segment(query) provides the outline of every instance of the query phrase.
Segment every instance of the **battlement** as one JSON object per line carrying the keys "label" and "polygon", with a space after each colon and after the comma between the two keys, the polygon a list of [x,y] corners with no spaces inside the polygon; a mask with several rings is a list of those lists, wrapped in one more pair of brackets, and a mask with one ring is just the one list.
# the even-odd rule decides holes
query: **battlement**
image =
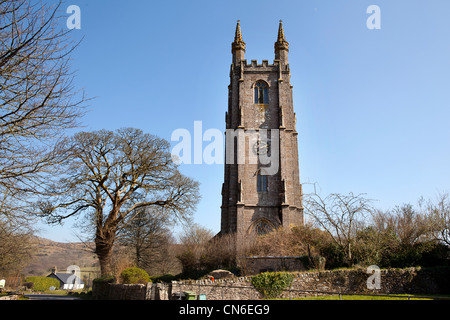
{"label": "battlement", "polygon": [[246,59],[241,61],[244,67],[245,72],[255,72],[280,71],[283,73],[290,73],[289,63],[283,66],[280,64],[280,60],[274,59],[273,64],[269,64],[269,60],[262,60],[262,64],[258,64],[258,60],[251,60],[251,61],[250,65]]}
{"label": "battlement", "polygon": [[243,60],[244,66],[247,68],[261,68],[274,67],[278,67],[279,65],[279,60],[274,60],[274,63],[270,65],[268,60],[262,60],[262,63],[260,64],[259,65],[257,60],[251,60],[251,62],[252,63],[248,64],[247,60]]}

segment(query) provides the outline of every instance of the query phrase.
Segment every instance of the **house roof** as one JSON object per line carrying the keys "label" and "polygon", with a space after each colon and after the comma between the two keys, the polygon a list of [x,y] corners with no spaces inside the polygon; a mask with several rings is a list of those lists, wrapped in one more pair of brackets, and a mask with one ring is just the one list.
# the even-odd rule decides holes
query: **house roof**
{"label": "house roof", "polygon": [[[52,273],[47,277],[51,277],[51,276],[55,277],[59,280],[66,284],[68,284],[69,282],[69,277],[70,277],[74,274],[70,273]],[[84,282],[77,276],[76,275],[77,282],[80,284],[84,284]],[[73,283],[75,279],[72,279],[72,281],[70,283]]]}

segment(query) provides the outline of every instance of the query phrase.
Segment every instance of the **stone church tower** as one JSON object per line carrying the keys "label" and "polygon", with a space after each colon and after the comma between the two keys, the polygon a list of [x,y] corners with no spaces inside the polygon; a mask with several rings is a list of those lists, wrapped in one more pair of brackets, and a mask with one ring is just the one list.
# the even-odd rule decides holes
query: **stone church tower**
{"label": "stone church tower", "polygon": [[232,45],[232,63],[230,73],[228,112],[226,114],[226,155],[224,181],[222,188],[221,227],[221,234],[236,233],[239,240],[251,233],[263,234],[280,226],[303,225],[302,191],[299,179],[299,170],[296,118],[293,108],[292,87],[290,83],[290,71],[288,59],[289,45],[285,38],[282,22],[280,21],[277,40],[275,44],[275,58],[272,65],[266,59],[259,65],[255,59],[249,65],[245,57],[246,44],[243,40],[240,24],[238,20],[234,41]]}

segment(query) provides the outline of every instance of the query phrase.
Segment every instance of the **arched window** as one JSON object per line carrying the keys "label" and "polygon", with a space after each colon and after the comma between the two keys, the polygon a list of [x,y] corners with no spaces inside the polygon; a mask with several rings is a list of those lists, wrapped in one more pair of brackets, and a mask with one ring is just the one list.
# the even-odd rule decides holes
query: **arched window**
{"label": "arched window", "polygon": [[260,219],[255,222],[253,226],[253,231],[258,235],[262,235],[266,234],[270,232],[274,229],[274,226],[268,220],[264,219]]}
{"label": "arched window", "polygon": [[255,85],[255,90],[254,88],[255,96],[255,104],[266,105],[268,104],[268,87],[266,83],[262,81],[258,81]]}

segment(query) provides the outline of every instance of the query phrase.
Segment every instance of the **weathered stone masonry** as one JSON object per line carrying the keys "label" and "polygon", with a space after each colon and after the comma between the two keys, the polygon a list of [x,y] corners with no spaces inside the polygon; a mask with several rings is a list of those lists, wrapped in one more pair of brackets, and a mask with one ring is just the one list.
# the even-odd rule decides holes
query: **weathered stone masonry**
{"label": "weathered stone masonry", "polygon": [[[280,297],[285,299],[300,297],[311,296],[330,295],[326,292],[357,294],[445,294],[450,292],[450,281],[447,267],[447,273],[423,270],[418,270],[414,268],[407,269],[395,269],[381,270],[381,289],[377,290],[372,290],[367,288],[367,280],[370,276],[365,269],[312,272],[301,272],[297,273],[291,287],[292,291],[286,290]],[[207,300],[256,300],[264,298],[252,287],[249,276],[231,280],[211,281],[207,280],[197,281],[189,281],[173,282],[171,285],[172,292],[176,292],[191,291],[197,294],[206,294]],[[216,287],[202,286],[198,285],[211,285]],[[297,292],[294,290],[299,290],[304,292]]]}
{"label": "weathered stone masonry", "polygon": [[[290,82],[290,71],[288,59],[289,45],[285,38],[283,27],[280,20],[277,42],[275,44],[275,58],[272,65],[265,59],[260,65],[254,59],[249,64],[245,58],[246,45],[243,40],[239,21],[236,28],[235,40],[232,44],[233,61],[230,72],[229,99],[228,110],[226,114],[226,130],[241,130],[246,133],[251,132],[266,132],[269,139],[275,135],[279,136],[279,145],[269,143],[265,152],[278,154],[277,163],[278,170],[273,174],[265,174],[267,167],[259,161],[255,163],[249,163],[250,152],[262,152],[260,146],[249,140],[245,145],[245,154],[246,164],[238,163],[236,144],[234,151],[235,158],[232,164],[225,163],[224,182],[222,187],[221,234],[236,233],[241,239],[251,232],[259,232],[281,226],[303,225],[302,191],[300,183],[296,122],[296,118],[293,107],[292,86]],[[230,139],[236,139],[227,136],[227,148],[230,148]]]}
{"label": "weathered stone masonry", "polygon": [[[449,268],[438,270],[420,270],[413,268],[407,269],[395,269],[381,270],[381,290],[372,290],[367,288],[367,280],[370,276],[365,269],[312,272],[300,272],[296,274],[290,290],[286,290],[280,298],[292,299],[298,297],[322,295],[330,295],[326,292],[342,293],[381,294],[450,294],[450,286]],[[94,287],[94,299],[105,300],[167,300],[173,297],[173,293],[190,291],[197,295],[204,294],[207,300],[258,300],[264,298],[251,286],[251,277],[241,277],[237,278],[220,280],[174,281],[169,284],[130,285],[110,284]],[[295,292],[299,289],[303,292]]]}

